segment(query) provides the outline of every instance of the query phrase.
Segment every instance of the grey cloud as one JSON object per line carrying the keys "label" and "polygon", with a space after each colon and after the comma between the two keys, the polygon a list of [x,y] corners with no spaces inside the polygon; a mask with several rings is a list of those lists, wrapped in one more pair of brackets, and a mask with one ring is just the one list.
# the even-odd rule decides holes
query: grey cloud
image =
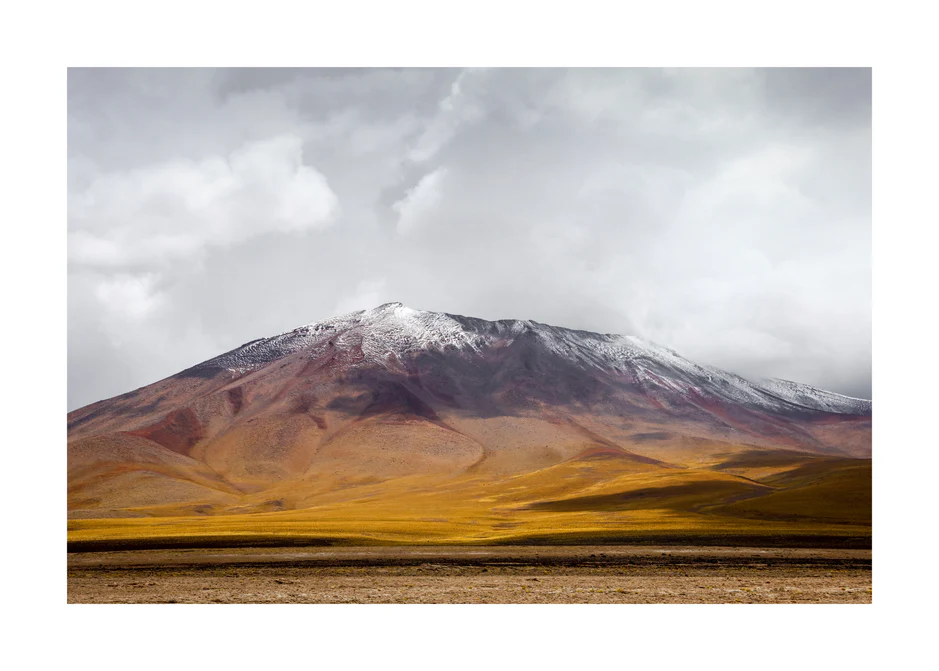
{"label": "grey cloud", "polygon": [[794,122],[825,127],[850,125],[868,127],[871,121],[872,99],[872,74],[870,69],[860,68],[774,68],[764,71],[764,87],[767,110],[791,118]]}
{"label": "grey cloud", "polygon": [[[870,398],[871,318],[870,249],[870,70],[347,70],[327,70],[69,71],[69,408],[76,407],[156,380],[248,340],[349,310],[398,299],[412,307],[494,318],[515,317],[604,332],[635,333],[667,345],[692,358],[747,375],[784,377]],[[164,177],[157,190],[127,189],[127,183],[172,166],[200,166],[283,136],[297,139],[303,165],[321,175],[337,203],[328,226],[302,201],[292,215],[321,223],[293,228],[272,223],[274,204],[289,201],[290,171],[271,181],[259,173],[246,180],[240,200],[222,188],[214,208],[198,200],[208,182]],[[157,265],[139,257],[167,220],[196,240],[198,253],[170,253]],[[82,254],[82,235],[110,243],[118,263],[106,264]]]}

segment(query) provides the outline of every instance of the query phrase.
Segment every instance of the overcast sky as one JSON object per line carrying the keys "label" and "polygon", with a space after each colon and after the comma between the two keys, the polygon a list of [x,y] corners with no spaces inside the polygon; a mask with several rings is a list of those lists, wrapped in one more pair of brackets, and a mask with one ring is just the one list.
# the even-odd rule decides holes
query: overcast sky
{"label": "overcast sky", "polygon": [[68,409],[141,387],[246,342],[340,313],[398,300],[411,307],[488,318],[520,318],[586,330],[639,335],[675,349],[688,358],[753,377],[777,376],[864,398],[871,396],[871,75],[869,69],[847,70],[427,70],[70,70],[68,81]]}

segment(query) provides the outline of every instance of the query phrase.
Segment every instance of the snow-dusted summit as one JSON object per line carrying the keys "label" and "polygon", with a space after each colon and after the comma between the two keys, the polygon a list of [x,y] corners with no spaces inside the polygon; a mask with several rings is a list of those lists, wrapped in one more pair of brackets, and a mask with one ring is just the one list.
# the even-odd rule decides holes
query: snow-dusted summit
{"label": "snow-dusted summit", "polygon": [[332,351],[349,354],[349,367],[398,366],[419,354],[440,354],[481,358],[515,343],[522,343],[547,356],[553,356],[584,371],[641,389],[645,393],[687,398],[696,404],[712,400],[775,411],[808,411],[869,416],[872,402],[835,394],[806,385],[780,380],[750,381],[729,372],[691,362],[670,349],[634,336],[595,333],[557,327],[526,320],[487,320],[412,309],[398,303],[388,303],[372,309],[353,312],[306,325],[269,338],[255,340],[191,369],[225,369],[240,373],[259,369],[281,358],[304,350],[313,359]]}

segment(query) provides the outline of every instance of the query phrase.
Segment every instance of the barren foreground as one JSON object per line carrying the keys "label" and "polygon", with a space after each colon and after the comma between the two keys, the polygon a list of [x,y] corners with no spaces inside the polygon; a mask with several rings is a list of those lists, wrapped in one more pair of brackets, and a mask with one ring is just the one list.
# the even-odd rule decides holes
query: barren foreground
{"label": "barren foreground", "polygon": [[169,550],[73,553],[68,558],[68,602],[75,603],[871,603],[871,550],[701,547],[566,546],[562,547],[402,547]]}

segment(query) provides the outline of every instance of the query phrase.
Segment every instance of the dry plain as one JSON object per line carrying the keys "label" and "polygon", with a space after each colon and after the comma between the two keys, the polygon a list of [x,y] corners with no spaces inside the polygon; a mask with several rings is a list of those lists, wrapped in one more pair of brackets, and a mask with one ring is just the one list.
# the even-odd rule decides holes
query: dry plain
{"label": "dry plain", "polygon": [[863,549],[616,546],[389,547],[197,549],[70,553],[68,564],[68,603],[592,603],[872,603],[871,551]]}

